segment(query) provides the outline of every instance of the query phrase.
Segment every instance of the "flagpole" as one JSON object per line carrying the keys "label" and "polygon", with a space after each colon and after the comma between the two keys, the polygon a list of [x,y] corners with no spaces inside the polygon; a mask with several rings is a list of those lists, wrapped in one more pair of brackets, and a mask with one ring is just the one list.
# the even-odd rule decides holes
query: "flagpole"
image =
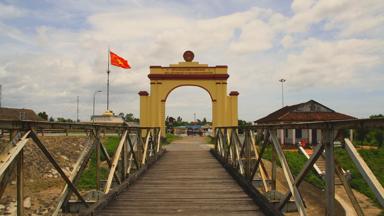
{"label": "flagpole", "polygon": [[107,111],[109,111],[109,79],[110,71],[109,67],[110,61],[110,49],[108,46],[108,61],[107,76]]}

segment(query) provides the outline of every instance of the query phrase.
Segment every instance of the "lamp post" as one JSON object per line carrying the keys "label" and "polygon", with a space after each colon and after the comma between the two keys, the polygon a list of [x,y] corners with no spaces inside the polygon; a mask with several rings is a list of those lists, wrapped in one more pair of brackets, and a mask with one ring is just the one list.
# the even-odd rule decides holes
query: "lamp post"
{"label": "lamp post", "polygon": [[283,79],[283,78],[278,81],[281,82],[282,92],[282,107],[284,107],[284,83],[286,80],[287,79]]}
{"label": "lamp post", "polygon": [[91,117],[93,122],[94,122],[95,108],[95,100],[96,94],[102,92],[101,90],[98,90],[94,92],[93,97],[93,110],[92,117]]}
{"label": "lamp post", "polygon": [[76,114],[76,122],[77,122],[81,121],[79,119],[79,96],[77,96],[77,105],[76,109],[77,107]]}

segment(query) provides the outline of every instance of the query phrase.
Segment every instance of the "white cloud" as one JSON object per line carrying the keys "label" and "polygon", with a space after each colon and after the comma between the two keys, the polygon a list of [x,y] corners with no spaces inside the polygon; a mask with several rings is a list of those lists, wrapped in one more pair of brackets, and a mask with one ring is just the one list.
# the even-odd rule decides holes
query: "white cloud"
{"label": "white cloud", "polygon": [[[218,16],[214,14],[191,16],[191,11],[196,11],[193,5],[157,4],[150,6],[148,2],[132,3],[118,2],[118,6],[102,1],[101,6],[92,2],[82,2],[80,6],[72,0],[68,5],[62,3],[47,14],[41,14],[38,20],[51,18],[53,23],[62,22],[62,26],[48,23],[33,23],[34,31],[26,31],[23,26],[11,24],[6,20],[0,22],[0,44],[4,49],[0,50],[0,79],[3,86],[4,103],[11,106],[30,107],[58,116],[72,115],[77,94],[81,99],[82,119],[88,118],[93,91],[100,89],[105,92],[98,96],[99,110],[105,101],[106,61],[108,45],[118,54],[128,59],[133,68],[129,71],[113,67],[111,74],[111,105],[116,112],[133,112],[138,115],[139,98],[136,93],[140,90],[149,90],[149,82],[147,78],[149,65],[168,65],[182,60],[181,55],[184,50],[191,49],[195,52],[196,60],[202,63],[217,64],[228,64],[231,77],[228,84],[229,90],[240,90],[240,101],[252,101],[241,97],[260,97],[268,104],[279,99],[278,78],[287,77],[287,84],[299,89],[318,88],[319,92],[326,87],[338,91],[341,85],[353,85],[374,91],[380,91],[379,80],[384,80],[383,75],[377,72],[378,68],[382,69],[383,49],[383,5],[378,1],[294,1],[291,7],[294,13],[291,18],[271,8],[261,8],[255,7]],[[0,11],[10,14],[9,17],[20,18],[37,12],[12,6],[0,4]],[[65,22],[78,15],[79,12],[84,19],[78,21],[84,24],[82,28],[67,26]],[[169,104],[170,109],[180,108],[180,100]],[[251,111],[242,117],[252,118]],[[327,36],[317,37],[317,31]],[[274,106],[259,108],[266,111]],[[82,10],[73,12],[77,5]],[[196,99],[195,104],[203,104]],[[185,107],[187,114],[191,108]],[[57,12],[59,19],[53,16]],[[320,29],[311,30],[314,26]],[[183,98],[176,94],[175,98]]]}
{"label": "white cloud", "polygon": [[[331,0],[313,1],[301,1],[293,1],[292,8],[296,14],[287,22],[287,31],[292,32],[305,32],[313,25],[321,22],[325,22],[324,30],[330,31],[331,30],[338,30],[341,37],[350,37],[358,34],[369,35],[369,31],[371,31],[378,27],[384,28],[384,5],[382,0],[369,0],[365,1],[355,0],[341,0],[335,1]],[[379,32],[383,35],[383,29]]]}
{"label": "white cloud", "polygon": [[267,24],[259,20],[255,20],[245,24],[241,29],[241,34],[238,40],[231,44],[230,49],[236,52],[241,53],[246,53],[263,51],[271,48],[273,45],[274,32],[272,30]]}
{"label": "white cloud", "polygon": [[0,2],[0,20],[2,19],[6,20],[7,19],[11,19],[15,18],[20,17],[26,14],[27,13],[23,10],[12,5],[7,5]]}
{"label": "white cloud", "polygon": [[293,37],[289,35],[287,35],[283,37],[281,41],[281,45],[282,44],[284,48],[288,48],[292,46],[293,42]]}
{"label": "white cloud", "polygon": [[288,77],[293,86],[300,89],[305,88],[320,86],[336,88],[342,86],[354,85],[367,86],[374,84],[371,81],[384,78],[384,74],[380,73],[378,74],[372,71],[373,68],[383,65],[382,59],[384,58],[384,40],[360,40],[356,39],[342,40],[332,42],[326,41],[322,41],[315,39],[310,39],[302,43],[303,50],[298,53],[288,55],[286,64],[282,66],[281,73]]}
{"label": "white cloud", "polygon": [[315,1],[316,0],[294,0],[292,3],[291,7],[292,9],[295,13],[299,13],[307,10],[311,8],[313,5]]}

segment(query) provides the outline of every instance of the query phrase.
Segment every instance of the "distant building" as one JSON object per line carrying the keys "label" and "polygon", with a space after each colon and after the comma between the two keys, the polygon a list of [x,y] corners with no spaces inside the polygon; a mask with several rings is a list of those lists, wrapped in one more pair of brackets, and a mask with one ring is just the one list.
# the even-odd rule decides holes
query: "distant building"
{"label": "distant building", "polygon": [[0,107],[0,120],[23,120],[40,121],[44,121],[44,119],[40,118],[34,111],[30,109],[26,109],[10,108]]}
{"label": "distant building", "polygon": [[95,123],[109,123],[118,124],[122,124],[126,121],[122,118],[124,117],[113,115],[115,114],[111,111],[107,111],[103,113],[105,114],[99,115],[95,115],[91,117],[91,121]]}
{"label": "distant building", "polygon": [[[308,122],[319,121],[342,120],[351,120],[356,118],[345,114],[339,113],[313,100],[307,102],[289,106],[286,106],[264,117],[259,119],[254,122],[256,124],[265,124],[288,123]],[[295,144],[299,142],[303,142],[311,144],[318,144],[321,140],[321,129],[285,129],[279,131],[278,136],[282,144],[290,145]]]}

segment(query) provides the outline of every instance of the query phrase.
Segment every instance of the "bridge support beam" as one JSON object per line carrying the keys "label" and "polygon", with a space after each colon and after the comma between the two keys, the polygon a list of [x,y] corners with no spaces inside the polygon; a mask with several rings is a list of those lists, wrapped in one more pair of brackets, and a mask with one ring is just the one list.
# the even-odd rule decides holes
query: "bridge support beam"
{"label": "bridge support beam", "polygon": [[325,145],[326,167],[326,173],[325,177],[326,185],[326,215],[329,216],[334,216],[335,214],[335,180],[334,149],[333,142],[334,138],[333,131],[334,130],[326,129],[322,131],[323,137],[323,141]]}

